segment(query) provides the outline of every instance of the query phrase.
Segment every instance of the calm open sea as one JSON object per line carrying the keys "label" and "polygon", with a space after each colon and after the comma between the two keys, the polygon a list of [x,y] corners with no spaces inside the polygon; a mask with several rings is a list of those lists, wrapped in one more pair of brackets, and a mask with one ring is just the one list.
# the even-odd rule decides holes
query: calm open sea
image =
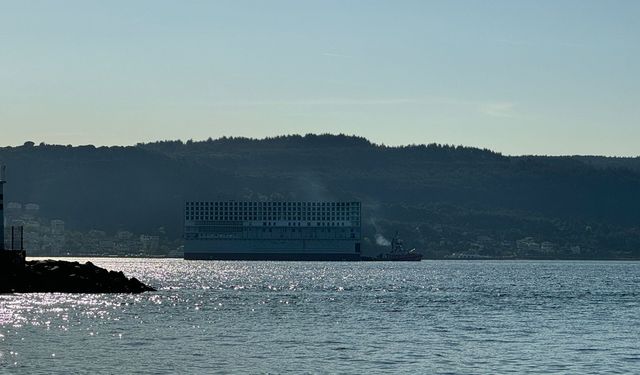
{"label": "calm open sea", "polygon": [[0,295],[0,373],[286,373],[430,373],[437,374],[552,373],[598,374],[607,373],[640,373],[640,262],[471,261],[427,261],[413,263],[233,262],[133,259],[86,259],[100,266],[124,272],[158,288],[159,292],[136,295],[104,295],[58,294]]}

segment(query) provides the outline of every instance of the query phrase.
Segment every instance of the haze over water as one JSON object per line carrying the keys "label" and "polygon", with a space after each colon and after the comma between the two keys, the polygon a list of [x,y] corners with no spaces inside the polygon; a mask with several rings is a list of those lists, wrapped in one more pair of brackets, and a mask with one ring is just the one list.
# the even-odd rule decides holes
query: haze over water
{"label": "haze over water", "polygon": [[125,371],[129,373],[262,373],[301,372],[324,373],[493,373],[633,373],[640,365],[640,351],[637,340],[640,335],[640,264],[631,262],[429,261],[410,263],[188,262],[179,260],[117,259],[90,259],[99,266],[122,271],[158,288],[160,292],[137,295],[111,295],[45,294],[0,296],[0,372],[26,374],[74,371],[98,373]]}

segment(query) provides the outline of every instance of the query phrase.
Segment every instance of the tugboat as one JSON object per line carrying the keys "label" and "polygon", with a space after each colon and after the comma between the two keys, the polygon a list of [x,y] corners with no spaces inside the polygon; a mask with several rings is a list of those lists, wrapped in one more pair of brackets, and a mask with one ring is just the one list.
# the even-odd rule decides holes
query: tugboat
{"label": "tugboat", "polygon": [[387,253],[380,254],[376,257],[368,258],[363,258],[363,260],[378,261],[421,261],[422,257],[422,254],[418,253],[415,248],[406,251],[403,246],[403,241],[399,237],[397,231],[391,242],[391,251]]}

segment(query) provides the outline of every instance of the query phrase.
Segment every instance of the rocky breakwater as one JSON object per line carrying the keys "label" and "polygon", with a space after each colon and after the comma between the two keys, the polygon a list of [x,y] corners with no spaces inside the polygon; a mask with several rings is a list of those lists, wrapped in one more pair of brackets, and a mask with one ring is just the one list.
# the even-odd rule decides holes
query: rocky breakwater
{"label": "rocky breakwater", "polygon": [[90,262],[83,263],[54,260],[40,260],[36,261],[25,261],[23,267],[4,268],[0,277],[0,293],[34,293],[41,292],[64,293],[140,293],[148,291],[155,291],[155,289],[146,285],[135,278],[127,278],[122,272],[110,271],[96,266]]}

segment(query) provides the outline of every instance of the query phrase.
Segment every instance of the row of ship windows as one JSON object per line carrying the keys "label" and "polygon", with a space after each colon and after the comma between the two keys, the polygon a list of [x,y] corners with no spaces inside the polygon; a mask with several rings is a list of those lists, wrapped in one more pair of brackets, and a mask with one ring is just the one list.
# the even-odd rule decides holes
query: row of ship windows
{"label": "row of ship windows", "polygon": [[316,221],[320,220],[325,221],[330,220],[335,221],[359,220],[359,215],[340,215],[324,216],[317,215],[309,216],[305,215],[299,216],[265,216],[261,215],[257,216],[222,215],[193,215],[187,214],[185,216],[185,220],[235,220],[250,221],[273,220],[305,221]]}
{"label": "row of ship windows", "polygon": [[186,202],[187,207],[240,207],[359,207],[361,203],[357,202]]}
{"label": "row of ship windows", "polygon": [[289,233],[287,232],[296,233],[331,233],[331,229],[336,233],[354,233],[357,231],[353,228],[333,228],[329,226],[325,226],[322,228],[308,228],[285,227],[271,228],[267,227],[263,228],[231,227],[218,226],[212,225],[214,226],[205,226],[187,227],[187,232],[192,233],[255,233],[262,229],[262,232],[268,232],[273,233],[274,229],[278,233]]}
{"label": "row of ship windows", "polygon": [[342,207],[337,207],[301,208],[279,208],[269,208],[265,209],[259,208],[250,208],[246,209],[240,208],[226,208],[204,207],[191,207],[186,209],[186,212],[197,212],[228,213],[232,212],[239,213],[256,213],[261,212],[267,213],[276,212],[299,213],[304,212],[315,213],[319,212],[356,213],[360,211],[356,208],[352,208],[350,209]]}
{"label": "row of ship windows", "polygon": [[[330,227],[353,226],[359,226],[359,221],[350,222],[348,223],[353,225],[346,225],[345,222],[339,222],[317,221],[314,226],[325,227]],[[287,223],[287,227],[301,227],[306,225],[305,222],[294,221]],[[272,226],[278,226],[278,223],[274,222],[263,222],[263,226],[267,227]],[[312,226],[312,222],[307,221],[306,226]]]}
{"label": "row of ship windows", "polygon": [[264,222],[266,226],[271,222],[286,222],[284,221],[293,222],[352,222],[361,220],[359,216],[348,217],[334,216],[315,216],[311,217],[303,216],[304,217],[296,216],[220,216],[190,215],[186,215],[184,220],[189,221],[197,220],[200,221],[231,221],[260,223]]}

